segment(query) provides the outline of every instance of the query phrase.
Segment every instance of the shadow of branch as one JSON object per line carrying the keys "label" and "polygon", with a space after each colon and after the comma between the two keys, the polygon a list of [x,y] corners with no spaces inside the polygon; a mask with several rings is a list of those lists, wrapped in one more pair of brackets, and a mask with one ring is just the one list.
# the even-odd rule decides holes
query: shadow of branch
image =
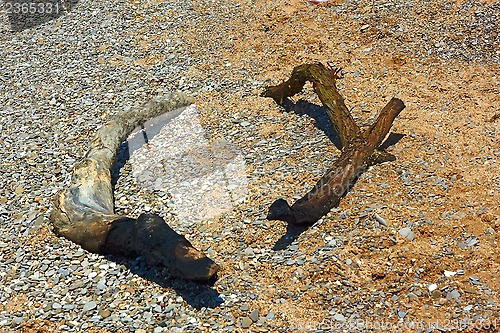
{"label": "shadow of branch", "polygon": [[313,119],[315,127],[322,131],[336,147],[340,150],[342,147],[340,140],[325,110],[321,107],[304,100],[300,100],[294,103],[289,99],[285,99],[282,104],[282,107],[288,112],[293,112],[299,116],[306,115]]}
{"label": "shadow of branch", "polygon": [[381,150],[385,150],[390,147],[398,143],[401,139],[405,137],[405,134],[396,133],[392,133],[392,131],[387,138],[382,144],[379,148]]}
{"label": "shadow of branch", "polygon": [[282,250],[286,248],[291,244],[304,232],[310,227],[308,226],[296,226],[292,224],[287,224],[287,229],[285,234],[278,240],[277,241],[271,250],[278,251]]}
{"label": "shadow of branch", "polygon": [[142,257],[131,259],[107,255],[106,258],[117,263],[124,266],[134,274],[142,278],[154,283],[163,288],[167,288],[175,291],[177,295],[181,296],[189,305],[198,310],[202,308],[216,308],[222,304],[223,300],[219,293],[212,288],[217,278],[206,282],[194,282],[185,280],[172,276],[166,268],[162,269],[157,267],[148,265]]}

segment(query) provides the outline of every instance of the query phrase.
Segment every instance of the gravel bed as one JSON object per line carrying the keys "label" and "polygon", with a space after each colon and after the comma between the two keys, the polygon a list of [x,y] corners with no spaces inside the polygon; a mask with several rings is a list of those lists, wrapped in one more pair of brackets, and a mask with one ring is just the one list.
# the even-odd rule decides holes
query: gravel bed
{"label": "gravel bed", "polygon": [[[406,332],[431,332],[500,328],[498,237],[500,230],[500,198],[498,122],[487,122],[497,111],[500,81],[500,2],[374,1],[354,0],[316,7],[304,1],[99,1],[63,1],[64,13],[31,24],[0,12],[0,232],[0,332],[276,332],[383,331],[380,325]],[[159,179],[153,164],[146,168],[147,155],[137,154],[124,163],[115,186],[116,212],[135,216],[144,212],[156,212],[223,267],[217,282],[211,287],[175,279],[166,271],[147,266],[143,260],[99,256],[51,233],[48,219],[53,195],[69,184],[72,165],[83,157],[96,129],[121,110],[142,105],[155,96],[178,89],[195,96],[197,122],[190,130],[200,138],[187,159],[170,160],[162,167],[183,169]],[[388,148],[399,160],[368,169],[337,208],[307,230],[287,230],[286,225],[265,219],[269,204],[278,197],[299,199],[336,160],[338,141],[310,86],[282,107],[258,96],[264,86],[284,79],[297,63],[329,60],[344,68],[346,76],[338,84],[357,122],[367,126],[388,97],[400,96],[408,107],[395,122],[393,144]],[[179,211],[179,202],[189,206],[189,184],[171,191],[166,184],[170,178],[181,183],[201,165],[201,174],[216,174],[230,160],[246,173],[224,173],[244,187],[220,212],[211,208],[194,219]],[[224,199],[211,197],[193,201],[194,212]],[[176,146],[160,146],[155,154],[184,147],[178,141]],[[211,163],[183,165],[198,158],[210,159]],[[223,189],[234,192],[236,185],[225,181]],[[208,179],[209,187],[225,178]]]}

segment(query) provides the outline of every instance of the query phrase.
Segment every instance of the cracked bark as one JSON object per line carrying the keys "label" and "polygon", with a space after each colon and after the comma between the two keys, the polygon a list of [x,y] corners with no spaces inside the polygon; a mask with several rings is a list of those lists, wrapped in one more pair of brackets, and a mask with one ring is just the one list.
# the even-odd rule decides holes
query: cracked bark
{"label": "cracked bark", "polygon": [[280,106],[285,99],[292,96],[301,91],[307,81],[312,82],[314,90],[322,102],[342,144],[341,154],[334,164],[309,192],[291,206],[283,199],[277,199],[270,207],[267,218],[271,220],[281,220],[296,225],[312,225],[334,207],[338,206],[342,197],[348,192],[356,180],[367,167],[379,163],[396,160],[393,155],[378,149],[389,132],[394,120],[405,107],[403,101],[393,97],[380,113],[376,121],[367,129],[363,130],[357,125],[345,104],[344,99],[337,90],[336,81],[339,77],[339,70],[318,64],[306,64],[295,67],[289,79],[280,85],[268,87],[261,96],[273,98]]}

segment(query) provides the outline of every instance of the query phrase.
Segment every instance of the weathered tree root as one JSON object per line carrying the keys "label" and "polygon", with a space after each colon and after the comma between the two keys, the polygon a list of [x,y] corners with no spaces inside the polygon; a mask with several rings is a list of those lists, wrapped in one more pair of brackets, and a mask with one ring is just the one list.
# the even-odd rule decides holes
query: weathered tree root
{"label": "weathered tree root", "polygon": [[74,168],[70,187],[59,192],[54,199],[54,205],[50,218],[55,233],[77,243],[90,252],[130,257],[141,256],[150,264],[169,268],[173,275],[191,280],[212,280],[220,267],[201,252],[197,250],[183,237],[170,228],[160,216],[152,214],[144,214],[135,219],[114,214],[114,203],[110,171],[115,160],[117,148],[135,128],[149,119],[192,103],[192,99],[179,91],[154,100],[141,109],[127,111],[118,115],[98,130],[92,146],[84,159],[76,164]]}
{"label": "weathered tree root", "polygon": [[336,86],[336,81],[339,77],[339,71],[318,63],[316,64],[306,64],[295,67],[289,80],[277,86],[267,88],[261,96],[273,98],[280,106],[285,99],[301,91],[306,81],[311,81],[314,89],[324,106],[342,144],[342,151],[334,165],[318,182],[310,192],[290,206],[284,199],[278,199],[270,207],[267,219],[272,220],[281,220],[296,225],[312,225],[334,207],[338,206],[340,200],[352,186],[356,180],[368,166],[387,161],[396,160],[393,155],[378,149],[389,132],[395,118],[405,107],[402,101],[393,97],[382,110],[377,119],[369,128],[363,131],[355,122],[345,104],[343,98],[339,93]]}

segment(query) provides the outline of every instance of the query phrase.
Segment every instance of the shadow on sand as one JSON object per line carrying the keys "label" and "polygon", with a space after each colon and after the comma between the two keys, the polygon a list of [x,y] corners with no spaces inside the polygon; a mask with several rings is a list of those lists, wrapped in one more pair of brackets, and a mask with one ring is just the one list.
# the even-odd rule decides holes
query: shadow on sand
{"label": "shadow on sand", "polygon": [[[337,148],[341,151],[342,147],[339,137],[335,131],[324,108],[304,100],[300,100],[294,103],[289,99],[285,99],[282,105],[286,112],[293,112],[301,116],[305,114],[315,120],[315,127],[322,131]],[[273,250],[278,251],[286,248],[305,231],[311,226],[296,226],[291,224],[287,224],[287,232],[273,245]],[[404,134],[390,133],[389,135],[380,147],[383,151],[386,149],[400,141],[404,136]],[[346,192],[346,195],[357,180],[357,178]]]}
{"label": "shadow on sand", "polygon": [[131,259],[107,255],[106,258],[126,267],[134,274],[140,277],[156,284],[163,288],[173,289],[180,296],[191,306],[196,309],[207,308],[215,308],[222,304],[223,300],[218,292],[212,288],[217,279],[201,283],[183,280],[172,276],[166,268],[160,268],[148,265],[142,257]]}
{"label": "shadow on sand", "polygon": [[[164,288],[172,289],[180,296],[191,306],[196,309],[207,308],[215,308],[222,304],[223,300],[218,292],[212,288],[217,278],[201,283],[184,280],[171,275],[167,268],[157,267],[148,265],[142,257],[132,259],[107,255],[106,258],[119,264],[126,266],[132,273],[158,285]],[[116,185],[120,177],[120,171],[128,161],[133,150],[138,148],[139,143],[135,142],[136,146],[130,144],[129,141],[124,141],[117,150],[116,157],[111,172],[111,183],[114,191]],[[145,144],[151,138],[144,137]],[[139,131],[139,137],[143,136],[142,131]]]}

